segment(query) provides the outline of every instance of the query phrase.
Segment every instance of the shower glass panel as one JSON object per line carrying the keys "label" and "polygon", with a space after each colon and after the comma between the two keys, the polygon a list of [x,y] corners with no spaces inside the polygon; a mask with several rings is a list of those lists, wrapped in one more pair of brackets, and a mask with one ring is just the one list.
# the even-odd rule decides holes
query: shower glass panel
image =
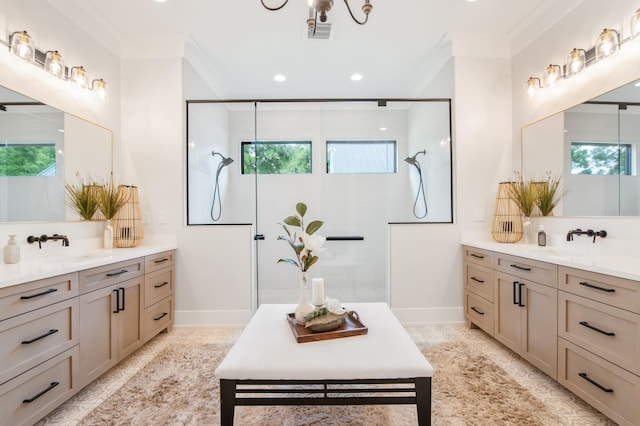
{"label": "shower glass panel", "polygon": [[253,224],[255,232],[255,303],[297,303],[301,272],[294,266],[278,263],[278,259],[296,257],[288,244],[277,239],[284,231],[281,224],[286,217],[295,214],[296,203],[303,202],[309,207],[304,221],[321,220],[325,223],[317,233],[327,238],[320,260],[308,270],[309,283],[313,277],[323,277],[327,296],[352,302],[389,301],[389,223],[449,223],[453,222],[452,205],[452,188],[450,99],[424,99],[381,102],[357,100],[331,101],[187,101],[187,195],[187,225],[220,225]]}
{"label": "shower glass panel", "polygon": [[627,105],[625,109],[619,109],[619,157],[621,162],[620,173],[619,198],[620,206],[619,208],[621,216],[636,216],[640,214],[640,187],[638,171],[638,159],[640,154],[638,150],[638,144],[640,141],[640,121],[638,118],[640,114],[640,106],[636,105]]}

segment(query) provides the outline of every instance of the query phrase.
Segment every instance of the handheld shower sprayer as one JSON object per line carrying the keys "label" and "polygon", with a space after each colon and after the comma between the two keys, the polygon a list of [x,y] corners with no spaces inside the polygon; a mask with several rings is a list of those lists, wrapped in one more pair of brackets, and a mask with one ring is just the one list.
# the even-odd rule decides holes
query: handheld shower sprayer
{"label": "handheld shower sprayer", "polygon": [[[219,181],[219,177],[221,172],[223,168],[229,165],[234,161],[232,158],[223,156],[222,154],[218,152],[212,151],[211,154],[214,158],[217,155],[221,157],[221,161],[218,165],[215,177],[213,197],[211,209],[211,217],[214,222],[220,219],[222,209],[222,205],[220,196]],[[218,206],[217,213],[218,214],[214,213],[216,204],[216,198]]]}
{"label": "handheld shower sprayer", "polygon": [[[419,179],[419,184],[418,189],[414,203],[413,208],[413,213],[416,218],[421,219],[426,218],[428,211],[426,197],[421,167],[420,163],[417,160],[417,156],[420,154],[426,155],[426,150],[422,150],[417,152],[412,156],[404,158],[404,161],[411,165],[415,167],[418,173]],[[422,198],[422,203],[424,207],[424,214],[420,216],[417,212],[417,205],[420,198]],[[419,196],[422,194],[422,197]]]}

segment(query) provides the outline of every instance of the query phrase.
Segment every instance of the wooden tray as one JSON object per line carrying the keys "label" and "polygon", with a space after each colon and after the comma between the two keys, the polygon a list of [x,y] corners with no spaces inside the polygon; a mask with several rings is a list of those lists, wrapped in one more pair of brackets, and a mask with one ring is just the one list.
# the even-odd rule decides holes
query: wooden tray
{"label": "wooden tray", "polygon": [[291,329],[297,342],[301,343],[334,339],[359,335],[363,335],[368,333],[368,328],[360,322],[358,315],[355,311],[350,311],[345,318],[345,322],[341,326],[334,330],[325,332],[314,332],[299,324],[295,318],[295,314],[291,313],[287,314],[287,319]]}

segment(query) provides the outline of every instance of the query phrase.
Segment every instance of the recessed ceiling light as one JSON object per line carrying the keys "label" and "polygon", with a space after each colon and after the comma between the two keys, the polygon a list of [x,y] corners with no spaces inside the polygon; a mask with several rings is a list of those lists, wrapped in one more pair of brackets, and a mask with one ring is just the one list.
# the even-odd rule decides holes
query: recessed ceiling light
{"label": "recessed ceiling light", "polygon": [[286,80],[286,76],[285,76],[282,74],[278,74],[274,76],[274,80],[280,82],[282,82]]}
{"label": "recessed ceiling light", "polygon": [[167,1],[168,0],[154,0],[159,3],[163,3]]}
{"label": "recessed ceiling light", "polygon": [[382,131],[386,131],[387,129],[387,127],[380,127],[379,130]]}
{"label": "recessed ceiling light", "polygon": [[351,75],[350,79],[353,81],[358,81],[362,80],[363,76],[360,74],[356,73],[352,75]]}
{"label": "recessed ceiling light", "polygon": [[637,87],[640,87],[640,81],[639,81],[635,83],[636,88]]}

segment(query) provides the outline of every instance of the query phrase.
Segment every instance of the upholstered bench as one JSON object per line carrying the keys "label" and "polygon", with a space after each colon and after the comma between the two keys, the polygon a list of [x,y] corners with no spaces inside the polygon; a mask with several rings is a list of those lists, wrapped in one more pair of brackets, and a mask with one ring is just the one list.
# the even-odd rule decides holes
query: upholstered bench
{"label": "upholstered bench", "polygon": [[235,406],[277,405],[365,405],[416,404],[419,425],[431,425],[431,380],[433,368],[385,303],[344,303],[346,309],[356,311],[360,320],[368,329],[367,334],[315,342],[297,343],[286,316],[295,309],[295,305],[261,305],[245,329],[217,369],[216,374],[220,381],[221,424],[233,425]]}

